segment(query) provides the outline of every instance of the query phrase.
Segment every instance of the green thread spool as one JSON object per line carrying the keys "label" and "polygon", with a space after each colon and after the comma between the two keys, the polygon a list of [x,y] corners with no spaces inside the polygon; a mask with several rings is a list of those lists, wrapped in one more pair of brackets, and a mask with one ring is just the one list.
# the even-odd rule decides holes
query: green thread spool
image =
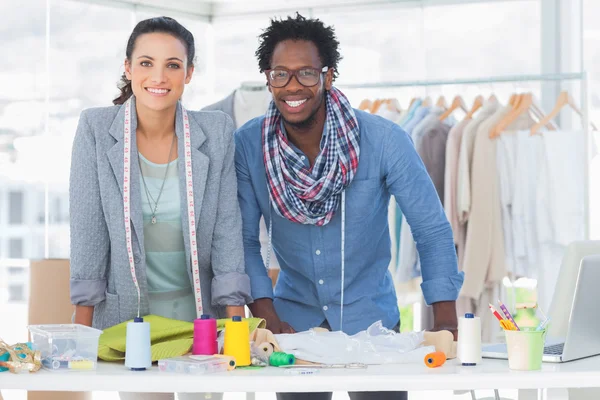
{"label": "green thread spool", "polygon": [[271,366],[279,367],[280,366],[291,365],[295,364],[295,357],[293,354],[289,354],[282,352],[274,352],[270,357],[269,362]]}

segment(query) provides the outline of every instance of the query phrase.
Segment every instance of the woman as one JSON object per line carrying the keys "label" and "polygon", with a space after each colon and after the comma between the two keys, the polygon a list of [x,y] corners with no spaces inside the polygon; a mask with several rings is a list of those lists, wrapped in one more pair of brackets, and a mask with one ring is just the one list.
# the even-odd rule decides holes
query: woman
{"label": "woman", "polygon": [[[128,41],[120,96],[113,101],[114,107],[89,109],[82,112],[73,147],[70,188],[71,242],[71,300],[76,306],[75,322],[103,329],[141,315],[153,314],[175,319],[191,321],[201,313],[219,317],[244,315],[244,305],[251,302],[249,279],[244,270],[241,229],[234,164],[233,123],[223,112],[186,112],[180,101],[184,88],[192,79],[195,49],[193,34],[168,16],[141,21],[134,29]],[[174,398],[171,393],[156,398]]]}

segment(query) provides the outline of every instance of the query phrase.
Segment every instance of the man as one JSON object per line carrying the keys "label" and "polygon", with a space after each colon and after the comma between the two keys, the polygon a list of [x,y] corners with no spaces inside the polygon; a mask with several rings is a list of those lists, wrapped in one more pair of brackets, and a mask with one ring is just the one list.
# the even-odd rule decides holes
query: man
{"label": "man", "polygon": [[[427,304],[433,304],[434,330],[448,329],[457,335],[457,318],[455,304],[464,277],[458,272],[452,232],[434,187],[408,135],[392,122],[351,108],[345,96],[333,86],[340,55],[334,30],[318,20],[298,16],[275,21],[260,35],[260,45],[256,53],[261,71],[265,73],[273,100],[266,115],[250,121],[236,132],[236,164],[240,205],[242,213],[246,271],[250,277],[254,303],[249,306],[253,315],[266,319],[268,328],[275,333],[301,331],[320,326],[354,335],[380,319],[387,328],[399,330],[400,319],[393,281],[388,269],[391,255],[387,216],[390,195],[394,195],[410,225],[419,249],[423,279],[422,288]],[[264,216],[281,269],[274,293],[260,253],[259,221]],[[407,399],[404,393],[377,394],[376,398]],[[330,394],[308,394],[310,399],[331,398]],[[279,399],[303,399],[293,394],[278,394]],[[352,400],[369,398],[368,394],[350,393]]]}

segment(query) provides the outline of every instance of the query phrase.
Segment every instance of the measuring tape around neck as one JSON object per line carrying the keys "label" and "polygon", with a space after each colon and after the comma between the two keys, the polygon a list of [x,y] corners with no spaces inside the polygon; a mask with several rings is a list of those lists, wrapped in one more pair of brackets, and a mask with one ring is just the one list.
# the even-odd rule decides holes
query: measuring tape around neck
{"label": "measuring tape around neck", "polygon": [[[194,203],[193,178],[191,154],[191,135],[188,115],[183,105],[182,108],[184,136],[185,170],[186,185],[185,189],[187,201],[187,206],[188,228],[191,258],[191,263],[193,278],[194,294],[197,316],[199,319],[203,312],[202,297],[200,282],[196,230]],[[135,264],[132,247],[131,218],[130,200],[131,196],[130,189],[131,153],[131,98],[125,104],[124,137],[124,168],[123,189],[124,217],[127,249],[131,275],[137,292],[138,304],[137,316],[140,316],[141,293],[135,270]]]}

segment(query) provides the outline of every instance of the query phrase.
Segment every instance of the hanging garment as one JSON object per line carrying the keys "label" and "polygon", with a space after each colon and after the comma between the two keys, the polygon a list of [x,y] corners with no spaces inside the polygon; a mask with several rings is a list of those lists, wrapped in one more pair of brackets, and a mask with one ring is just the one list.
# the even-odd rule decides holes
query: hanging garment
{"label": "hanging garment", "polygon": [[499,109],[479,127],[475,139],[471,172],[471,187],[470,191],[472,195],[469,220],[467,231],[463,269],[465,273],[465,279],[461,295],[475,299],[479,298],[486,282],[499,282],[505,276],[504,255],[504,241],[501,229],[500,202],[498,191],[496,167],[496,141],[489,138],[489,133],[497,124],[513,107],[506,106]]}
{"label": "hanging garment", "polygon": [[420,106],[414,113],[410,119],[404,123],[403,127],[405,131],[412,135],[413,129],[430,113],[431,109],[430,107]]}
{"label": "hanging garment", "polygon": [[438,117],[434,117],[432,122],[423,131],[421,135],[420,144],[417,150],[437,191],[441,204],[444,199],[445,183],[446,146],[451,126],[443,122],[439,121]]}
{"label": "hanging garment", "polygon": [[465,128],[462,137],[459,155],[457,179],[456,199],[457,213],[459,222],[463,224],[468,221],[471,204],[471,168],[473,156],[473,150],[475,138],[480,125],[490,117],[500,108],[500,104],[494,100],[488,100],[478,114]]}
{"label": "hanging garment", "polygon": [[514,207],[513,202],[515,187],[516,170],[517,144],[517,134],[502,134],[497,139],[496,157],[501,210],[502,226],[504,235],[505,249],[505,260],[506,268],[513,280],[518,276],[523,276],[523,271],[517,271],[516,266],[517,266],[514,249],[514,233],[513,218]]}
{"label": "hanging garment", "polygon": [[575,240],[584,240],[585,234],[583,227],[584,213],[584,200],[585,136],[582,131],[559,131],[542,132],[541,138],[540,171],[536,189],[536,205],[534,209],[536,226],[536,232],[539,243],[539,264],[535,276],[538,281],[538,304],[545,310],[549,309],[550,303],[557,281],[561,260],[567,245]]}
{"label": "hanging garment", "polygon": [[[444,167],[445,169],[445,150],[447,138],[450,127],[447,123],[439,121],[439,116],[444,111],[438,107],[432,107],[428,115],[417,125],[413,131],[412,136],[416,148],[433,182],[441,202],[443,199]],[[401,227],[399,257],[398,255],[399,264],[396,276],[401,283],[406,281],[420,276],[420,265],[416,245],[410,227],[405,218],[403,217]]]}
{"label": "hanging garment", "polygon": [[452,228],[454,237],[455,245],[457,249],[458,262],[459,270],[462,270],[462,265],[466,232],[465,225],[459,223],[456,204],[456,196],[458,172],[458,161],[462,137],[465,128],[471,121],[471,119],[465,119],[453,127],[449,132],[446,146],[444,178],[444,200],[443,202],[445,211]]}
{"label": "hanging garment", "polygon": [[529,130],[516,131],[516,151],[514,183],[514,189],[512,203],[512,225],[514,268],[516,276],[525,276],[537,278],[539,243],[536,230],[536,188],[540,178],[542,150],[541,136],[530,136]]}
{"label": "hanging garment", "polygon": [[417,109],[422,104],[422,100],[418,99],[413,102],[413,103],[409,108],[407,112],[401,116],[400,120],[397,122],[400,126],[404,128],[405,124],[412,118],[414,114]]}

